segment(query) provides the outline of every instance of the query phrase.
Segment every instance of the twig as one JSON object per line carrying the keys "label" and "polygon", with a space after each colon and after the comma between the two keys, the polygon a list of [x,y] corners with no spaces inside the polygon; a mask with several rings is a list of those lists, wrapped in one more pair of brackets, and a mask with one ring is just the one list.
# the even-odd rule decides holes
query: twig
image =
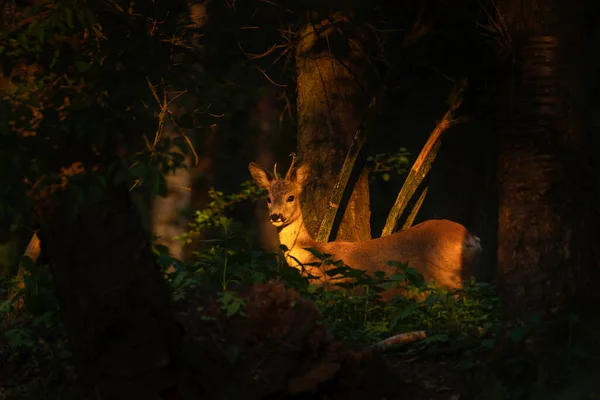
{"label": "twig", "polygon": [[29,16],[18,22],[15,26],[10,29],[10,33],[11,35],[16,33],[17,32],[22,28],[28,24],[29,24],[39,19],[41,19],[45,17],[51,13],[50,9],[49,11],[45,11]]}
{"label": "twig", "polygon": [[273,81],[264,70],[257,66],[256,67],[265,77],[270,83],[278,87],[283,87],[283,88],[287,87],[287,85],[281,84],[279,84]]}
{"label": "twig", "polygon": [[287,46],[289,45],[285,44],[273,45],[268,49],[264,52],[260,54],[254,54],[246,52],[238,41],[238,46],[243,53],[248,59],[253,60],[261,59],[267,56],[277,50],[277,49],[289,47]]}

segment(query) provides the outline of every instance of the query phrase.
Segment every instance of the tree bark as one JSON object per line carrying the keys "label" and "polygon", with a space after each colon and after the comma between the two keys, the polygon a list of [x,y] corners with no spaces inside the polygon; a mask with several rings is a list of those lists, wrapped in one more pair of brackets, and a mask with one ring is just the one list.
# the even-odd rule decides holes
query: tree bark
{"label": "tree bark", "polygon": [[[329,15],[313,13],[306,15],[299,33],[299,42],[296,50],[298,135],[299,159],[311,161],[313,177],[304,191],[304,218],[310,234],[315,236],[318,231],[328,200],[353,138],[360,125],[367,107],[366,82],[367,59],[361,45],[363,38],[350,30],[350,15],[337,12]],[[333,225],[338,234],[331,236],[338,240],[360,241],[371,239],[368,177],[363,164],[359,159],[348,185],[351,194],[343,199],[340,212],[342,216],[339,224]]]}
{"label": "tree bark", "polygon": [[[586,150],[587,139],[582,128],[584,78],[582,33],[583,19],[583,2],[558,3],[552,0],[505,0],[498,3],[500,13],[504,16],[516,55],[512,73],[511,92],[507,96],[510,100],[500,129],[498,164],[499,202],[498,256],[498,277],[506,321],[515,325],[527,315],[536,315],[548,323],[557,322],[572,301],[590,294],[587,286],[593,266],[591,257],[592,229],[595,212],[589,187],[589,160]],[[550,325],[545,325],[545,329],[537,329],[528,343],[539,350],[546,339],[551,336]]]}
{"label": "tree bark", "polygon": [[39,220],[42,246],[49,259],[61,314],[80,379],[95,390],[98,398],[123,399],[161,399],[159,392],[176,385],[175,370],[179,360],[180,330],[172,319],[169,296],[159,268],[152,252],[148,234],[143,228],[138,211],[131,202],[127,187],[118,187],[110,184],[99,201],[84,204],[74,217],[72,213],[73,206],[65,192],[36,198],[36,210]]}

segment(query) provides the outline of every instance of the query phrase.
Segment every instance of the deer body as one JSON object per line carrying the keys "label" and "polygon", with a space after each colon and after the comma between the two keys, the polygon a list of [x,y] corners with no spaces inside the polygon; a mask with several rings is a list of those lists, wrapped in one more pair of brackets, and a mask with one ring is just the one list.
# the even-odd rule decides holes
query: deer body
{"label": "deer body", "polygon": [[341,260],[350,267],[364,270],[370,274],[376,271],[392,272],[392,268],[385,263],[389,261],[401,261],[418,270],[424,277],[427,282],[435,281],[437,285],[450,289],[460,287],[461,283],[472,275],[478,263],[482,250],[479,239],[470,233],[463,225],[447,220],[429,220],[402,231],[380,238],[359,242],[336,241],[325,243],[315,242],[308,232],[304,223],[298,198],[309,175],[309,167],[306,163],[299,165],[293,178],[293,162],[284,179],[271,179],[266,170],[254,163],[250,163],[249,169],[253,177],[258,184],[269,191],[268,205],[271,223],[277,228],[281,244],[286,246],[286,261],[290,267],[304,268],[312,275],[317,277],[322,281],[326,281],[327,277],[319,267],[305,265],[321,261],[304,248],[313,248],[322,253],[331,254],[334,260]]}

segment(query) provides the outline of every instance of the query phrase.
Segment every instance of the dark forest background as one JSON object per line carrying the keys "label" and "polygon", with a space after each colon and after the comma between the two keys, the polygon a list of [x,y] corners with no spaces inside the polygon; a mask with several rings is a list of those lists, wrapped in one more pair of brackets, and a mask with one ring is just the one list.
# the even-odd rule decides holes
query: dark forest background
{"label": "dark forest background", "polygon": [[[598,139],[599,6],[595,0],[422,0],[390,1],[234,0],[125,2],[120,0],[0,1],[0,399],[376,399],[482,399],[527,398],[591,399],[598,395],[597,243]],[[357,159],[331,239],[356,241],[379,237],[406,176],[434,128],[444,128],[435,162],[418,192],[428,191],[414,223],[441,218],[460,222],[480,238],[484,251],[475,280],[455,294],[424,286],[404,266],[402,278],[428,296],[382,303],[376,288],[377,278],[360,278],[361,295],[346,289],[332,292],[315,286],[281,263],[276,232],[268,222],[263,192],[250,182],[248,162],[285,172],[293,154],[312,163],[314,176],[303,195],[305,221],[314,236],[357,130],[366,135],[366,144]],[[419,331],[402,339],[403,346],[382,345],[384,338]],[[461,104],[448,122],[442,118],[453,105]]]}

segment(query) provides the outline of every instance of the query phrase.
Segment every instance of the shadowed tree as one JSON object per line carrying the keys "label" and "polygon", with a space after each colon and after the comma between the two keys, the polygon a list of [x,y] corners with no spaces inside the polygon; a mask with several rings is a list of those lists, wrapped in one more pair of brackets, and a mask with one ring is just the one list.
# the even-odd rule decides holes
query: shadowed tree
{"label": "shadowed tree", "polygon": [[[552,333],[552,323],[559,321],[573,300],[584,300],[592,294],[589,287],[594,266],[591,249],[594,235],[592,230],[595,213],[591,196],[586,130],[583,126],[584,105],[584,2],[502,0],[497,2],[500,22],[506,33],[501,43],[514,51],[511,65],[510,82],[500,126],[498,165],[499,203],[498,256],[498,276],[508,328],[531,323],[537,317],[545,323],[534,331],[529,343],[532,350],[541,350]],[[538,351],[529,354],[543,355]]]}
{"label": "shadowed tree", "polygon": [[[79,378],[99,398],[122,399],[140,398],[159,399],[162,392],[177,384],[181,331],[173,320],[168,292],[135,199],[140,185],[145,189],[141,197],[165,191],[162,171],[178,167],[177,158],[170,152],[173,140],[161,137],[161,129],[156,117],[162,109],[162,82],[167,79],[176,45],[173,40],[185,2],[160,1],[134,6],[126,2],[66,2],[57,7],[55,3],[41,1],[35,7],[9,2],[1,2],[0,42],[3,68],[0,77],[0,135],[3,145],[0,149],[0,213],[9,210],[27,215],[34,208],[43,252],[51,270],[56,296]],[[140,59],[153,61],[140,63]]]}

